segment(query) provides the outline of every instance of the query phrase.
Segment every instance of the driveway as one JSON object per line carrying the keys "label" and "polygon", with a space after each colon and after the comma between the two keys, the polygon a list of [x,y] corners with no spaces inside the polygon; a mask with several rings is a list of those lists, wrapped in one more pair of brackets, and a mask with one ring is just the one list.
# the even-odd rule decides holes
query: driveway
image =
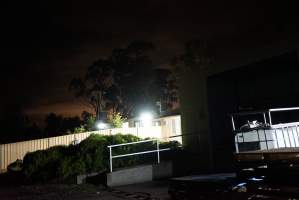
{"label": "driveway", "polygon": [[168,199],[167,191],[168,183],[164,181],[156,181],[152,182],[138,184],[106,189],[102,187],[98,186],[90,185],[75,185],[53,184],[36,185],[16,186],[0,187],[0,200],[27,200],[31,199],[42,200],[63,200],[61,199],[70,200],[117,200],[121,199],[136,200],[164,200]]}

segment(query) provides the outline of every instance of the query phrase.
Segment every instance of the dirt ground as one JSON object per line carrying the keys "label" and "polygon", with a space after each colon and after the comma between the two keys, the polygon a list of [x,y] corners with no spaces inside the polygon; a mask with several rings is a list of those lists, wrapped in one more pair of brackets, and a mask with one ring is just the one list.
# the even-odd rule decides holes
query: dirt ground
{"label": "dirt ground", "polygon": [[126,186],[107,189],[103,187],[99,186],[91,185],[59,185],[55,184],[35,185],[11,186],[1,186],[0,191],[0,199],[3,200],[45,200],[80,200],[117,200],[121,199],[136,200],[165,200],[169,199],[167,194],[168,186],[168,182],[158,181],[160,182],[152,182],[140,184]]}

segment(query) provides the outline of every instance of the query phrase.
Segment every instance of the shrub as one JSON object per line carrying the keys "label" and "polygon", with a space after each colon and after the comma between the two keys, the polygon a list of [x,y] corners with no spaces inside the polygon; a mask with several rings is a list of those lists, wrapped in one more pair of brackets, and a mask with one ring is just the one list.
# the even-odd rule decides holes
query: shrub
{"label": "shrub", "polygon": [[[109,150],[106,146],[117,144],[139,141],[141,139],[132,135],[125,135],[119,134],[106,136],[93,134],[85,140],[80,143],[80,150],[81,156],[86,164],[86,168],[87,172],[95,171],[101,169],[101,170],[109,168]],[[130,157],[126,158],[121,158],[113,160],[113,165],[116,167],[128,166],[136,163],[136,157]],[[125,146],[118,148],[113,148],[113,155],[116,155],[135,152],[133,151],[137,149],[133,146]]]}
{"label": "shrub", "polygon": [[22,164],[23,166],[22,160],[18,159],[16,161],[12,163],[7,166],[7,171],[10,172],[14,172],[21,171],[22,169]]}
{"label": "shrub", "polygon": [[88,120],[85,122],[85,129],[88,131],[94,131],[95,129],[96,118],[94,116],[90,116],[86,119]]}
{"label": "shrub", "polygon": [[[119,144],[124,143],[140,141],[141,139],[133,135],[127,134],[129,135],[115,134],[117,135],[109,136],[107,137],[109,145]],[[136,164],[138,160],[138,157],[136,156],[130,156],[132,157],[128,157],[118,158],[113,160],[113,164],[114,168],[116,168],[126,166],[130,166]],[[131,153],[133,153],[137,151],[136,145],[130,145],[128,146],[122,146],[113,148],[113,150],[112,152],[114,156],[117,155]],[[109,155],[108,153],[107,151],[107,155]],[[107,150],[108,152],[108,147]]]}
{"label": "shrub", "polygon": [[[33,181],[66,180],[79,174],[100,171],[109,169],[109,154],[107,146],[110,145],[131,142],[135,142],[141,139],[132,135],[123,135],[119,134],[107,136],[92,134],[78,145],[60,146],[53,147],[46,150],[41,150],[27,154],[24,158],[22,170],[26,177]],[[133,153],[139,151],[152,150],[156,148],[156,142],[151,143],[145,143],[127,146],[122,146],[113,148],[113,155],[117,155],[129,153]],[[143,156],[135,156],[113,159],[113,167],[121,167],[133,165],[141,161],[143,162],[153,158],[157,155],[151,154],[147,154]],[[161,143],[160,147],[165,148],[169,147],[174,148],[179,144],[176,142],[167,142],[165,143]]]}
{"label": "shrub", "polygon": [[176,149],[180,147],[182,145],[177,141],[170,141],[166,142],[162,142],[160,143],[160,147],[161,149],[164,148]]}
{"label": "shrub", "polygon": [[91,172],[106,168],[108,166],[107,161],[106,148],[107,150],[107,143],[106,136],[99,135],[95,135],[93,134],[79,144],[79,149],[77,153],[80,158],[85,164],[85,171],[87,172]]}
{"label": "shrub", "polygon": [[82,125],[79,127],[74,128],[74,133],[81,133],[86,132],[86,130],[84,126]]}
{"label": "shrub", "polygon": [[57,166],[57,176],[60,180],[64,180],[73,176],[80,174],[85,173],[85,163],[83,160],[76,156],[66,156]]}
{"label": "shrub", "polygon": [[108,116],[108,121],[111,126],[115,128],[121,128],[122,126],[122,125],[126,119],[122,117],[120,113],[114,113]]}
{"label": "shrub", "polygon": [[33,180],[40,180],[42,181],[52,179],[56,177],[57,177],[57,171],[55,170],[58,165],[64,158],[67,147],[63,146],[55,146],[57,147],[52,147],[46,150],[39,150],[35,152],[28,153],[24,158],[23,165],[23,171],[25,176]]}

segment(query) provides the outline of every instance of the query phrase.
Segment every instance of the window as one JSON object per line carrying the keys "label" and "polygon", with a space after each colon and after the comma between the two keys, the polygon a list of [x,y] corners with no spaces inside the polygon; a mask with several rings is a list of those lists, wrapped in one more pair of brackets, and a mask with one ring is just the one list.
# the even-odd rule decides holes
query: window
{"label": "window", "polygon": [[153,121],[152,124],[152,126],[161,126],[161,122],[159,121]]}

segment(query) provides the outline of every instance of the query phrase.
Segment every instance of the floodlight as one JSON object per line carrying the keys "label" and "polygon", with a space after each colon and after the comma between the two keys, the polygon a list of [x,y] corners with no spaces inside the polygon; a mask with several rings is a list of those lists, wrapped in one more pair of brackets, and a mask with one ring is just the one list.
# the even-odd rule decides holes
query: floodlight
{"label": "floodlight", "polygon": [[96,125],[97,128],[101,130],[101,129],[105,129],[107,126],[107,124],[100,121],[100,123],[99,121]]}
{"label": "floodlight", "polygon": [[141,114],[139,118],[141,122],[142,120],[142,122],[144,126],[148,126],[151,125],[151,124],[153,117],[152,113],[148,112],[145,112],[141,113]]}

